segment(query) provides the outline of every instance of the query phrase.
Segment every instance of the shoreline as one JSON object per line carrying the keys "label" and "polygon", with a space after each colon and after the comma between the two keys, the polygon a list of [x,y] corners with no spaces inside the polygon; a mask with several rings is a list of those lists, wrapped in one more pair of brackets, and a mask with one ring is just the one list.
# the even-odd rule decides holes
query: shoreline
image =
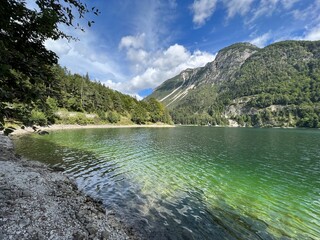
{"label": "shoreline", "polygon": [[[107,214],[107,210],[102,203],[86,195],[77,188],[76,184],[58,169],[53,169],[42,163],[35,161],[25,159],[15,154],[14,146],[11,138],[0,133],[0,239],[112,239],[118,240],[127,239],[139,239],[138,234],[133,232],[133,230],[125,226],[123,222],[112,214]],[[25,130],[23,134],[32,132]],[[56,127],[50,130],[58,130]],[[19,136],[22,134],[16,134],[13,136]]]}
{"label": "shoreline", "polygon": [[[120,128],[174,128],[175,126],[176,125],[163,124],[159,124],[139,125],[113,125],[109,124],[101,125],[81,125],[61,124],[53,124],[55,125],[43,126],[36,126],[38,130],[50,132],[53,131],[77,129],[99,129]],[[13,131],[13,132],[9,134],[9,137],[19,137],[19,136],[32,133],[36,133],[36,131],[34,131],[32,127],[26,127],[23,129],[17,129]]]}

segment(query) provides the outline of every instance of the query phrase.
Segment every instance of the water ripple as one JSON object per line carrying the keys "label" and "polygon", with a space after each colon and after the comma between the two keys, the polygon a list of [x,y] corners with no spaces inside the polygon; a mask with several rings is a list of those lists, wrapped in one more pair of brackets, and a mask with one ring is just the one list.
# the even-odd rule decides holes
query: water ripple
{"label": "water ripple", "polygon": [[[63,166],[67,174],[76,180],[81,189],[96,197],[102,199],[107,207],[114,210],[128,223],[150,238],[165,239],[278,239],[282,238],[299,239],[316,239],[320,234],[320,151],[317,144],[320,139],[320,131],[268,129],[182,128],[171,129],[116,129],[76,131],[65,133],[58,132],[44,138],[33,138],[32,142],[35,154],[29,158],[45,159],[52,164]],[[32,154],[31,150],[21,147],[21,153]],[[41,157],[44,148],[47,154]],[[54,156],[51,161],[48,156]],[[20,145],[24,146],[23,139]]]}

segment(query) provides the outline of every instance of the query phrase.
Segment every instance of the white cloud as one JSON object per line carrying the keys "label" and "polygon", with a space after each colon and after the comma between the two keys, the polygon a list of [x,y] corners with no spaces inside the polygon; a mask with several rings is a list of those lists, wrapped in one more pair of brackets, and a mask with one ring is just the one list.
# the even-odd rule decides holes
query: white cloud
{"label": "white cloud", "polygon": [[217,0],[195,0],[191,7],[191,9],[194,15],[193,16],[193,23],[197,26],[195,27],[200,27],[204,25],[206,21],[210,18],[214,11],[217,3]]}
{"label": "white cloud", "polygon": [[148,58],[149,54],[144,48],[145,48],[145,39],[146,35],[147,34],[143,33],[142,34],[135,36],[128,36],[122,37],[122,38],[119,45],[119,49],[121,50],[125,50],[127,59],[129,60],[132,65],[134,70],[137,71],[141,70],[146,63]]}
{"label": "white cloud", "polygon": [[135,36],[126,36],[121,39],[119,46],[120,49],[127,48],[125,49],[132,48],[137,49],[145,47],[144,46],[145,39],[145,35],[143,32],[142,34]]}
{"label": "white cloud", "polygon": [[279,2],[279,0],[261,0],[259,5],[257,8],[253,10],[254,14],[252,19],[250,20],[253,21],[262,16],[271,16],[276,9],[276,7]]}
{"label": "white cloud", "polygon": [[266,33],[262,35],[255,38],[250,41],[250,43],[259,47],[263,47],[266,46],[268,42],[271,38],[271,34],[270,33]]}
{"label": "white cloud", "polygon": [[54,52],[59,56],[62,56],[68,54],[72,47],[70,45],[67,41],[55,41],[51,39],[48,40],[44,43],[46,44],[44,44],[47,49],[49,49]]}
{"label": "white cloud", "polygon": [[307,32],[304,38],[302,39],[306,40],[310,40],[314,41],[315,40],[320,40],[320,25],[316,27]]}
{"label": "white cloud", "polygon": [[147,59],[149,54],[144,50],[142,49],[128,49],[127,53],[127,57],[131,62],[143,64],[145,63]]}
{"label": "white cloud", "polygon": [[296,20],[301,21],[305,21],[306,23],[304,27],[305,31],[302,37],[300,36],[296,36],[295,39],[306,40],[320,40],[320,14],[319,16],[320,8],[320,0],[315,0],[313,4],[310,5],[304,9],[297,9],[293,11],[293,15]]}
{"label": "white cloud", "polygon": [[308,24],[313,24],[314,22],[319,23],[320,21],[320,17],[319,13],[320,9],[320,0],[315,0],[315,2],[304,9],[297,9],[293,10],[293,15],[296,20],[306,20],[310,23]]}
{"label": "white cloud", "polygon": [[151,88],[153,89],[158,86],[166,80],[173,77],[178,74],[182,71],[188,68],[194,68],[204,66],[205,64],[214,60],[215,57],[216,56],[206,52],[196,51],[192,53],[187,50],[183,45],[176,44],[169,47],[161,52],[159,51],[152,53],[148,53],[149,56],[147,64],[145,65],[145,69],[138,74],[132,77],[130,81],[125,82],[121,83],[114,82],[109,80],[105,84],[117,90],[131,94],[135,94],[140,91],[144,89]]}
{"label": "white cloud", "polygon": [[227,8],[228,16],[227,18],[231,18],[235,16],[237,14],[244,15],[249,12],[251,5],[252,4],[254,0],[223,0],[223,2],[226,8]]}
{"label": "white cloud", "polygon": [[[193,15],[193,23],[198,27],[203,26],[210,18],[214,12],[217,4],[221,2],[226,9],[227,15],[226,19],[230,19],[238,14],[247,18],[247,22],[251,23],[260,17],[265,16],[270,16],[276,11],[284,10],[288,10],[292,9],[294,5],[298,2],[303,0],[240,0],[195,0],[191,7]],[[252,7],[254,2],[256,2],[256,7]],[[249,16],[248,13],[251,13],[252,17]]]}
{"label": "white cloud", "polygon": [[[293,6],[298,2],[303,0],[261,0],[260,3],[257,8],[253,9],[252,12],[253,12],[253,16],[251,20],[248,22],[252,22],[257,19],[263,16],[272,16],[272,14],[276,11],[287,11],[293,8]],[[315,0],[317,1],[319,0]]]}
{"label": "white cloud", "polygon": [[294,5],[296,3],[302,0],[282,0],[282,5],[283,5],[285,9],[291,9]]}
{"label": "white cloud", "polygon": [[[135,15],[130,23],[135,33],[144,33],[144,48],[150,50],[154,51],[160,47],[170,44],[172,35],[173,37],[176,32],[171,31],[171,27],[172,21],[176,16],[176,8],[178,4],[176,0],[162,0],[160,1],[141,0],[137,1],[132,1],[137,8]],[[132,9],[128,9],[129,11]]]}

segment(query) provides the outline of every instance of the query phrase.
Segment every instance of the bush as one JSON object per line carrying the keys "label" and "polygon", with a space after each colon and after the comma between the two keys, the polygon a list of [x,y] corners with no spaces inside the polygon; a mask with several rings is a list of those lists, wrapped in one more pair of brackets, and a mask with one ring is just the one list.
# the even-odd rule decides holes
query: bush
{"label": "bush", "polygon": [[107,120],[106,113],[104,111],[100,110],[96,112],[98,113],[97,114],[100,119],[104,121],[105,120]]}
{"label": "bush", "polygon": [[116,123],[120,121],[120,116],[117,112],[113,111],[111,112],[109,112],[107,116],[107,120],[111,123]]}
{"label": "bush", "polygon": [[46,115],[42,112],[35,109],[34,108],[31,112],[30,120],[32,124],[36,124],[42,126],[47,125],[47,119]]}
{"label": "bush", "polygon": [[46,113],[48,120],[52,123],[56,122],[55,121],[55,113],[58,109],[57,103],[56,99],[49,97],[48,97],[46,101]]}

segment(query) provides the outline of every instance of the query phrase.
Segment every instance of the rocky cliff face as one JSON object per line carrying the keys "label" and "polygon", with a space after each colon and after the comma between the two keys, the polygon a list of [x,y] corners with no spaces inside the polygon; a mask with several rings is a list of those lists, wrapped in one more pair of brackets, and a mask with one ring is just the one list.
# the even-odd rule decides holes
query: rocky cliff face
{"label": "rocky cliff face", "polygon": [[182,103],[184,99],[195,91],[195,90],[203,85],[216,85],[229,80],[233,78],[247,58],[259,50],[257,47],[249,43],[238,43],[221,50],[217,55],[215,60],[200,68],[192,69],[186,69],[178,75],[166,81],[156,89],[149,97],[153,97],[164,103],[167,107],[172,108]]}

